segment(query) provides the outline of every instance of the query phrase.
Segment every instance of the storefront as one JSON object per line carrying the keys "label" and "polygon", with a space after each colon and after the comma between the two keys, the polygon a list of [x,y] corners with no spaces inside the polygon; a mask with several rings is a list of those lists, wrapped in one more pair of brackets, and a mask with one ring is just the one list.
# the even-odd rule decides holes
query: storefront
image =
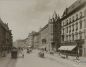
{"label": "storefront", "polygon": [[68,42],[64,43],[65,44],[59,47],[61,48],[57,49],[61,52],[59,53],[66,54],[67,54],[71,56],[78,56],[76,55],[82,56],[83,50],[83,46],[84,40],[75,40],[77,41],[66,43]]}
{"label": "storefront", "polygon": [[71,45],[73,46],[61,46],[59,49],[60,53],[64,54],[64,55],[68,54],[66,55],[72,55],[72,56],[76,55],[76,51],[73,51],[76,49],[76,45]]}

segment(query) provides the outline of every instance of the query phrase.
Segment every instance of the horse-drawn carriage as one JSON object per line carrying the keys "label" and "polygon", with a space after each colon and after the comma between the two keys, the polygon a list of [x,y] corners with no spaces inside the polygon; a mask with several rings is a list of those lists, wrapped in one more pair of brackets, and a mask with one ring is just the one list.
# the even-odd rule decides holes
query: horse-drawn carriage
{"label": "horse-drawn carriage", "polygon": [[17,58],[17,52],[18,52],[17,48],[12,48],[11,53],[11,58]]}

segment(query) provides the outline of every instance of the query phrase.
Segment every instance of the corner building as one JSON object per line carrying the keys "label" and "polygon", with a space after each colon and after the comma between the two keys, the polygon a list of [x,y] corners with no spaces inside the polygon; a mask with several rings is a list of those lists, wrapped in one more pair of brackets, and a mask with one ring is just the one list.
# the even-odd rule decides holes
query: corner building
{"label": "corner building", "polygon": [[[75,46],[74,48],[70,47],[72,48],[70,53],[69,51],[69,53],[71,54],[75,54],[76,56],[77,52],[80,56],[86,56],[86,0],[77,0],[77,1],[70,6],[71,7],[66,8],[61,19],[61,46],[65,46],[63,47],[68,46]],[[60,47],[63,51],[64,49]],[[67,50],[69,49],[71,48],[67,48]]]}
{"label": "corner building", "polygon": [[12,31],[9,29],[8,24],[4,23],[3,22],[1,19],[0,17],[0,56],[2,56],[4,52],[6,55],[9,51],[10,52],[13,45],[13,40]]}

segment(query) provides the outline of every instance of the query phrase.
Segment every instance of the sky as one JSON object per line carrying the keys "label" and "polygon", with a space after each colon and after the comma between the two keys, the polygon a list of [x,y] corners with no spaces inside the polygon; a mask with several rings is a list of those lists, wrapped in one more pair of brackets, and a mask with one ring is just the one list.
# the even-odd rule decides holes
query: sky
{"label": "sky", "polygon": [[54,12],[54,11],[61,16],[62,15],[64,10],[76,1],[77,0],[0,0],[0,17],[4,23],[8,23],[9,27],[12,31],[13,37],[13,41],[20,39],[24,39],[28,36],[31,31],[39,31],[40,27],[41,28],[48,23],[49,17],[53,17],[52,16]]}

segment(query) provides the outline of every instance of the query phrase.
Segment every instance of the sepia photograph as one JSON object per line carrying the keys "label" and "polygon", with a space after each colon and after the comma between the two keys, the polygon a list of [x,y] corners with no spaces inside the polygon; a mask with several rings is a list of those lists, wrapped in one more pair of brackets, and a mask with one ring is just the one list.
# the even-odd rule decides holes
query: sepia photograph
{"label": "sepia photograph", "polygon": [[0,67],[86,67],[86,0],[0,0]]}

